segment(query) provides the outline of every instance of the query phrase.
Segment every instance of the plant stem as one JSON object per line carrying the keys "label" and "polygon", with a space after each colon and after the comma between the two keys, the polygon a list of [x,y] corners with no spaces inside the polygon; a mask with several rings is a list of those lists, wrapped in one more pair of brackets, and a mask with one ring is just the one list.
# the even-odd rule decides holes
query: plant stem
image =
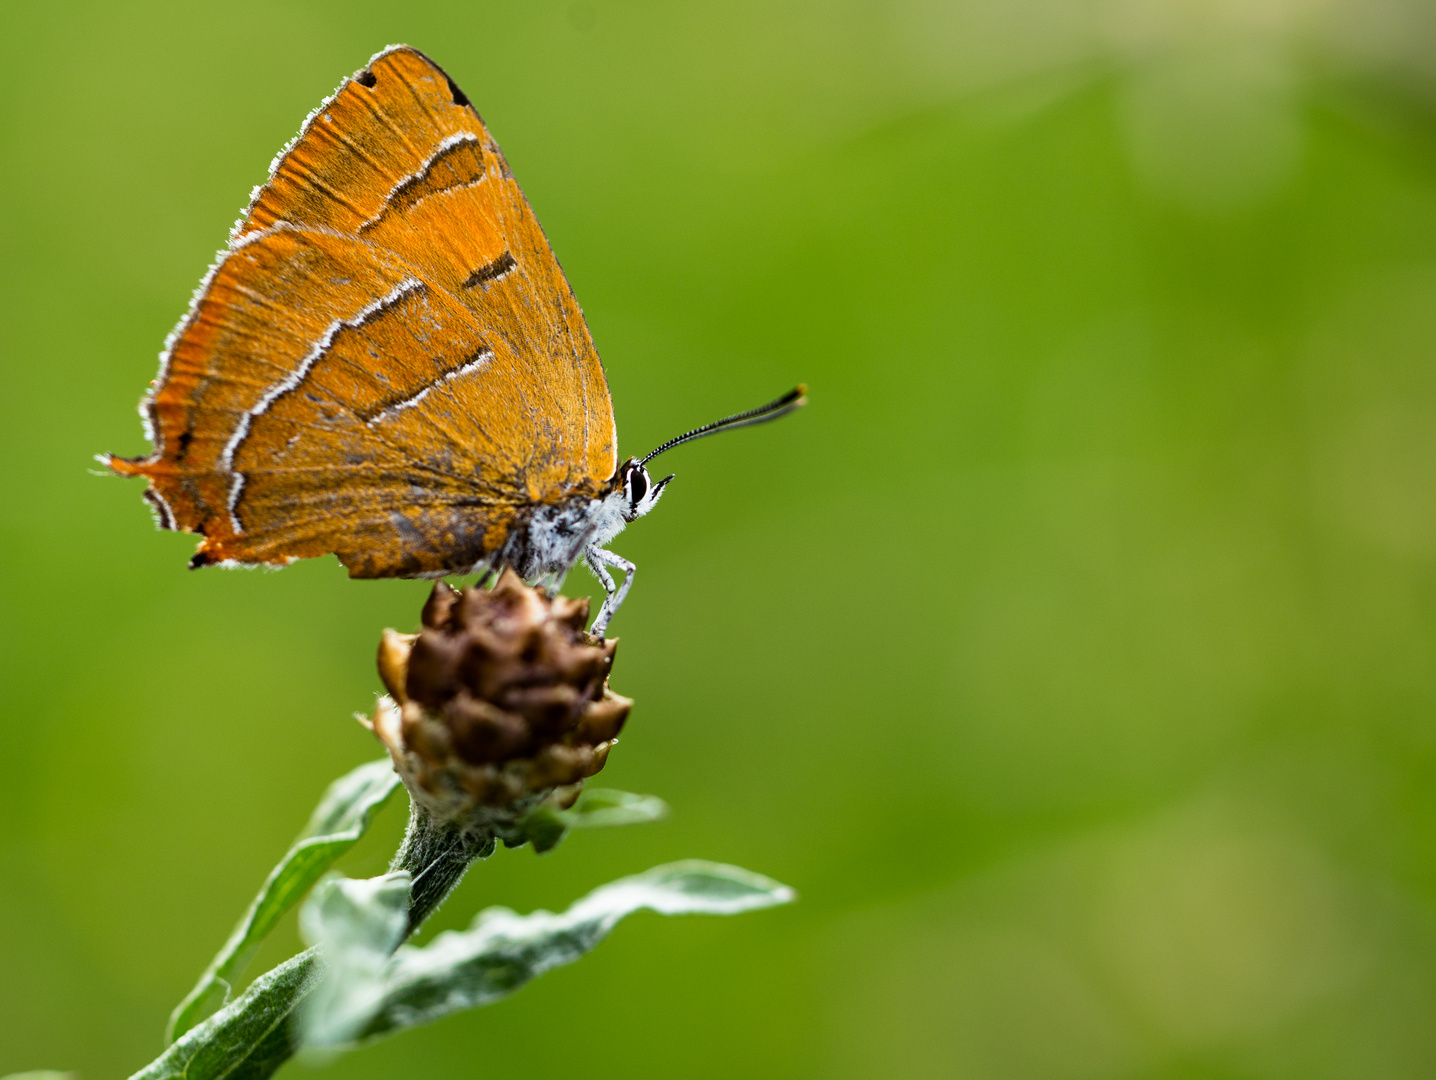
{"label": "plant stem", "polygon": [[449,823],[439,823],[417,804],[411,801],[409,823],[403,840],[390,865],[390,872],[407,871],[412,876],[407,937],[412,935],[458,885],[468,868],[475,860],[489,856],[497,846],[495,836],[491,831],[476,832],[471,828],[461,828]]}

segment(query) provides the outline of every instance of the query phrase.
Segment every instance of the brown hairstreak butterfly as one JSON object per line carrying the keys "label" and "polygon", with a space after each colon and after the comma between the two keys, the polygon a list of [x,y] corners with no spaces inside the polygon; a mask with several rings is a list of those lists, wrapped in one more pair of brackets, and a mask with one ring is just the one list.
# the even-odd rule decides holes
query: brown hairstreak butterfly
{"label": "brown hairstreak butterfly", "polygon": [[[165,347],[158,375],[140,408],[154,452],[136,459],[101,458],[121,476],[143,476],[159,526],[202,535],[191,565],[277,565],[333,552],[353,577],[438,576],[509,568],[552,587],[582,558],[608,590],[592,631],[601,636],[633,580],[633,565],[604,548],[627,524],[654,508],[672,476],[653,482],[645,466],[657,454],[704,435],[778,418],[805,403],[803,386],[766,405],[690,431],[640,459],[619,460],[606,377],[578,304],[502,154],[464,93],[438,66],[413,48],[385,49],[307,118],[298,136],[280,153]],[[616,587],[609,568],[625,573]]]}

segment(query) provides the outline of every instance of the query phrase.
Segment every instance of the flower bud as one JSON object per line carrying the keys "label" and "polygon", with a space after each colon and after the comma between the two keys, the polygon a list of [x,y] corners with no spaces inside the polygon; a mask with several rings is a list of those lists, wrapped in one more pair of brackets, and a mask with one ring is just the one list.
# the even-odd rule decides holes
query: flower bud
{"label": "flower bud", "polygon": [[617,641],[593,639],[585,633],[589,601],[547,596],[506,570],[492,590],[473,588],[458,592],[441,582],[436,584],[422,611],[423,629],[415,636],[385,630],[378,650],[378,669],[390,696],[380,699],[370,727],[387,748],[414,800],[438,820],[461,824],[471,817],[491,827],[509,811],[519,813],[556,788],[574,788],[602,768],[633,703],[607,688]]}

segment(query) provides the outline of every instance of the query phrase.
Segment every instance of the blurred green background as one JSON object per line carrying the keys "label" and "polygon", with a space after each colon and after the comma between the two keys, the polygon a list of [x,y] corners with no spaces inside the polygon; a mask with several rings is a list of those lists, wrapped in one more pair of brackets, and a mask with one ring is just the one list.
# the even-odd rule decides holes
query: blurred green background
{"label": "blurred green background", "polygon": [[[435,924],[462,925],[484,904],[558,908],[602,881],[685,855],[737,862],[798,887],[797,906],[731,920],[634,918],[589,958],[508,999],[341,1059],[332,1080],[387,1077],[1416,1078],[1436,1072],[1436,17],[1418,0],[986,0],[448,3],[14,3],[0,8],[0,342],[6,399],[0,554],[0,1070],[74,1068],[87,1080],[125,1076],[158,1053],[163,1024],[332,777],[380,750],[350,717],[379,691],[371,660],[380,628],[414,626],[425,583],[349,581],[331,558],[272,573],[185,570],[193,538],[153,531],[137,485],[89,475],[91,453],[145,450],[134,408],[161,343],[272,155],[339,80],[395,40],[424,48],[468,91],[503,146],[572,281],[609,370],[624,454],[808,380],[812,406],[784,423],[679,450],[663,508],[614,545],[642,571],[613,631],[622,638],[614,685],[639,703],[602,783],[666,797],[668,823],[574,836],[550,857],[507,851],[474,870]],[[396,804],[344,864],[351,875],[380,872],[404,816]],[[291,921],[253,970],[298,947]]]}

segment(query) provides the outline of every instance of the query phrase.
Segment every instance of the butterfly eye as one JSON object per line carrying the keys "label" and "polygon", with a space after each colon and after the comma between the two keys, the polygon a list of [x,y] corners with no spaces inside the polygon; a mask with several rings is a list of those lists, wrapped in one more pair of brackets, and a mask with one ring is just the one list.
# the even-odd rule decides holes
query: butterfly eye
{"label": "butterfly eye", "polygon": [[642,469],[636,469],[629,473],[630,504],[635,507],[641,502],[648,488],[647,479]]}

